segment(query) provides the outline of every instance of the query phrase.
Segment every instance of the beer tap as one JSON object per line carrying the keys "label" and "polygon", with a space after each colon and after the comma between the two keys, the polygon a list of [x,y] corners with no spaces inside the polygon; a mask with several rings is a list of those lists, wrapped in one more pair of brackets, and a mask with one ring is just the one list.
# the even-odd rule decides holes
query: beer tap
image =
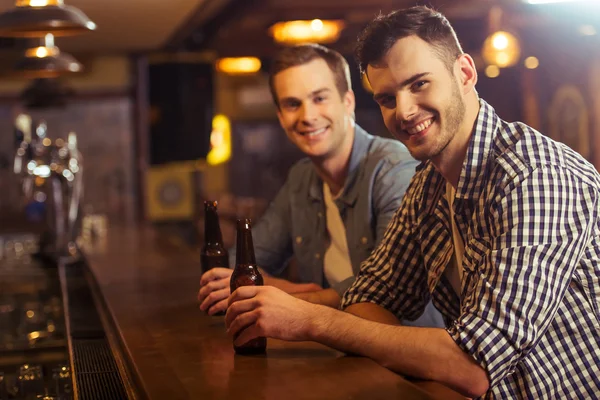
{"label": "beer tap", "polygon": [[[19,145],[16,152],[14,164],[14,171],[22,180],[22,190],[25,197],[26,207],[31,211],[29,217],[40,215],[45,216],[52,239],[50,243],[46,243],[43,252],[52,257],[65,257],[76,258],[80,256],[76,243],[81,201],[83,194],[83,184],[82,175],[83,171],[82,156],[77,145],[77,135],[73,132],[69,132],[67,140],[59,139],[53,142],[48,136],[48,129],[45,121],[39,121],[32,135],[31,129],[23,134],[24,139]],[[44,211],[37,214],[38,208]],[[31,139],[26,141],[27,135]]]}

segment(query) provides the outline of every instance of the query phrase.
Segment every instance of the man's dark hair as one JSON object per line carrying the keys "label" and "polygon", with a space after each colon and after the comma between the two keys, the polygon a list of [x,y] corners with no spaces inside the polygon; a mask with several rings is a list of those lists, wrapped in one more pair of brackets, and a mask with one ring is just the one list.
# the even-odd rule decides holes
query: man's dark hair
{"label": "man's dark hair", "polygon": [[326,47],[316,44],[303,44],[283,49],[279,52],[274,59],[271,68],[269,78],[269,85],[271,94],[276,105],[279,109],[279,105],[274,85],[274,78],[276,74],[289,68],[306,64],[316,59],[323,59],[327,64],[333,74],[336,87],[341,97],[343,97],[347,91],[351,89],[350,70],[347,62],[343,56],[337,52]]}
{"label": "man's dark hair", "polygon": [[423,6],[417,6],[406,9],[398,10],[385,15],[380,14],[364,28],[359,37],[355,51],[355,55],[361,71],[364,74],[368,65],[373,65],[382,60],[388,52],[399,39],[411,36],[416,36],[431,45],[446,67],[451,71],[455,61],[463,52],[454,30],[444,15],[430,8]]}

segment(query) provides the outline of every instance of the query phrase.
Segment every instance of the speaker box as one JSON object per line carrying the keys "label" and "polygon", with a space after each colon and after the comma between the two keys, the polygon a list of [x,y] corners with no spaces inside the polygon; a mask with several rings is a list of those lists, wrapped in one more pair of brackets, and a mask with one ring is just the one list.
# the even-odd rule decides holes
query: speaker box
{"label": "speaker box", "polygon": [[195,199],[193,177],[193,173],[190,167],[184,163],[171,163],[167,165],[153,166],[147,171],[146,178],[146,182],[147,216],[148,220],[155,222],[164,221],[177,221],[190,220],[193,218],[195,210]]}
{"label": "speaker box", "polygon": [[213,107],[213,66],[209,63],[185,62],[162,62],[149,65],[150,138],[150,164],[154,165],[180,161],[194,160],[205,158],[209,150],[210,133],[212,129]]}

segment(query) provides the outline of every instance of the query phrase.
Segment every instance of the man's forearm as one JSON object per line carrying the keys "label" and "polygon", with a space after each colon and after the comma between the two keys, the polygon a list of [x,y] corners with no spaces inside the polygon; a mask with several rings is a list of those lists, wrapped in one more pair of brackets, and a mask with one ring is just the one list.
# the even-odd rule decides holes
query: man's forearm
{"label": "man's forearm", "polygon": [[309,329],[309,340],[313,340],[345,352],[363,355],[373,359],[380,364],[399,373],[424,379],[439,381],[469,397],[478,397],[487,391],[489,384],[486,372],[468,355],[460,349],[445,330],[434,328],[421,328],[389,325],[389,319],[384,323],[370,321],[345,312],[341,312],[324,307],[319,307]]}
{"label": "man's forearm", "polygon": [[358,303],[347,307],[344,311],[357,316],[371,321],[383,323],[393,325],[400,325],[399,320],[395,316],[395,315],[382,307],[372,303]]}
{"label": "man's forearm", "polygon": [[340,304],[341,298],[337,292],[333,289],[329,288],[329,289],[320,290],[311,292],[298,293],[294,294],[294,296],[303,300],[316,304],[324,305],[330,307],[334,308],[338,308]]}
{"label": "man's forearm", "polygon": [[319,291],[323,289],[319,285],[312,283],[296,283],[283,279],[279,278],[275,278],[265,273],[261,270],[263,276],[264,284],[268,286],[273,286],[278,288],[282,290],[287,293],[294,294],[308,292]]}

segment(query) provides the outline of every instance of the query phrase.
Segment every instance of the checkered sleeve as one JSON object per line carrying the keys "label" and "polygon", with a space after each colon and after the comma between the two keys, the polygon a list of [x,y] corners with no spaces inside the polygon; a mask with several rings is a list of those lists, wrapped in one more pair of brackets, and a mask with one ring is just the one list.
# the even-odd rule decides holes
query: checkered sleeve
{"label": "checkered sleeve", "polygon": [[597,216],[597,192],[580,176],[573,171],[554,166],[532,168],[525,173],[515,175],[497,186],[488,207],[489,237],[490,248],[483,253],[478,265],[466,269],[467,285],[461,306],[461,315],[448,330],[454,341],[477,361],[488,373],[492,387],[512,373],[547,331],[571,281],[573,272],[593,237],[593,222]]}
{"label": "checkered sleeve", "polygon": [[411,217],[416,215],[415,210],[417,206],[415,202],[416,190],[419,186],[419,179],[413,179],[403,200],[402,204],[390,222],[381,242],[366,260],[361,264],[361,268],[356,280],[343,296],[341,307],[343,309],[353,304],[367,302],[376,304],[392,312],[399,319],[405,319],[414,320],[420,316],[429,299],[426,283],[427,275],[423,265],[421,253],[412,225]]}

